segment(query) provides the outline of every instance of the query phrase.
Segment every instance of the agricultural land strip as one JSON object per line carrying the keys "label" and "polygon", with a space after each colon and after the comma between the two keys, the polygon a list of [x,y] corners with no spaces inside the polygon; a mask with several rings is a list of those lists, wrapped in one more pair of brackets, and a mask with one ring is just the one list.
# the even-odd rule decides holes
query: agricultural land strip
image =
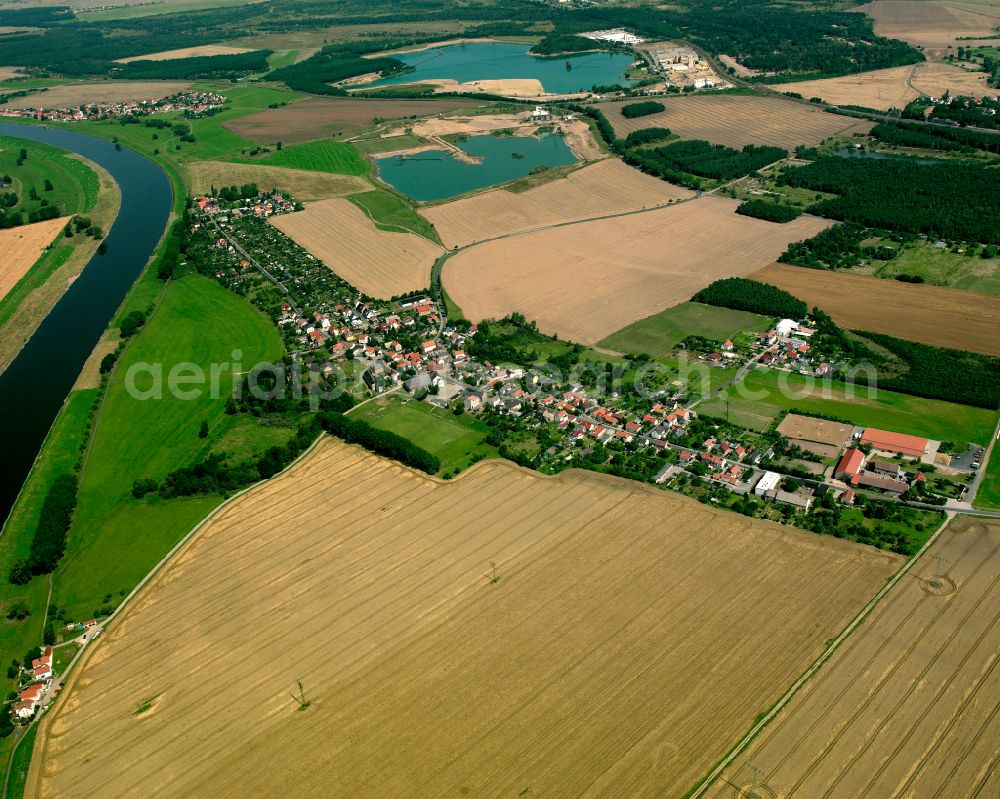
{"label": "agricultural land strip", "polygon": [[674,200],[692,196],[691,192],[642,173],[615,159],[606,159],[570,173],[567,177],[520,192],[497,189],[462,199],[421,209],[420,213],[433,224],[447,247],[464,246],[475,242],[560,223],[663,205]]}
{"label": "agricultural land strip", "polygon": [[217,161],[194,161],[187,166],[193,194],[208,194],[213,186],[217,188],[233,185],[240,186],[250,183],[256,184],[262,191],[277,188],[290,192],[297,200],[306,201],[340,197],[369,189],[370,185],[360,177],[354,176],[254,164]]}
{"label": "agricultural land strip", "polygon": [[43,722],[26,796],[216,795],[441,795],[623,793],[631,796],[680,795],[718,758],[726,745],[800,673],[900,564],[900,558],[852,544],[729,515],[617,478],[571,472],[549,479],[497,460],[480,464],[450,482],[438,481],[328,439],[295,467],[222,509],[153,581],[85,657],[55,710]]}
{"label": "agricultural land strip", "polygon": [[701,139],[739,149],[749,144],[778,146],[790,151],[799,145],[814,145],[832,135],[871,130],[872,123],[827,113],[819,109],[778,97],[727,95],[696,95],[687,97],[662,97],[657,99],[666,107],[664,111],[632,119],[625,118],[619,110],[633,100],[600,104],[619,137],[641,128],[664,127],[686,139]]}
{"label": "agricultural land strip", "polygon": [[233,55],[251,52],[250,49],[225,45],[202,45],[191,47],[159,52],[118,59],[116,63],[129,63],[135,61],[160,61],[200,57],[207,57],[223,55]]}
{"label": "agricultural land strip", "polygon": [[340,276],[370,296],[389,297],[428,287],[433,264],[443,251],[441,247],[416,234],[387,231],[377,228],[369,216],[355,204],[343,199],[332,199],[313,204],[304,211],[272,218],[273,225],[305,248]]}
{"label": "agricultural land strip", "polygon": [[0,299],[4,298],[60,234],[69,217],[63,217],[12,228],[0,231],[0,252],[3,256],[0,266]]}
{"label": "agricultural land strip", "polygon": [[874,21],[875,32],[881,36],[903,40],[914,46],[935,50],[966,43],[958,41],[960,37],[991,36],[1000,22],[1000,8],[989,2],[936,2],[932,0],[876,0],[868,4],[856,7],[850,10],[868,14]]}
{"label": "agricultural land strip", "polygon": [[481,244],[462,251],[449,260],[443,271],[444,288],[471,320],[502,317],[517,311],[538,322],[541,330],[584,343],[594,343],[628,325],[684,301],[717,278],[748,274],[773,259],[792,241],[807,238],[828,226],[828,222],[807,215],[783,226],[735,214],[736,201],[715,197],[705,197],[666,208],[561,226]]}
{"label": "agricultural land strip", "polygon": [[763,771],[761,795],[777,797],[849,795],[854,796],[992,796],[1000,790],[997,739],[1000,734],[1000,672],[996,669],[1000,654],[1000,523],[961,516],[942,532],[936,542],[844,644],[829,663],[791,702],[740,758],[730,766],[707,796],[733,797],[734,786],[745,789],[752,784],[750,763]]}
{"label": "agricultural land strip", "polygon": [[52,87],[40,94],[31,94],[25,97],[10,98],[5,105],[9,108],[57,108],[78,106],[85,103],[120,102],[162,98],[182,91],[190,86],[189,82],[166,81],[129,81],[127,82],[96,82],[69,84]]}
{"label": "agricultural land strip", "polygon": [[752,279],[778,286],[806,302],[810,307],[817,306],[828,313],[841,325],[850,329],[870,330],[933,345],[1000,356],[1000,340],[997,335],[1000,325],[1000,297],[923,284],[914,284],[862,275],[852,275],[774,263],[752,275]]}

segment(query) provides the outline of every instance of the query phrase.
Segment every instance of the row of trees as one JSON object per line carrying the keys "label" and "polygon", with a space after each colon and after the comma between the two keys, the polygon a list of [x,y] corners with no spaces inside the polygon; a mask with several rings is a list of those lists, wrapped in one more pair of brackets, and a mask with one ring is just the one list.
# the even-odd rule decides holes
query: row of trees
{"label": "row of trees", "polygon": [[968,153],[979,151],[995,153],[1000,152],[1000,135],[964,128],[946,128],[926,126],[903,122],[889,123],[882,122],[875,125],[869,134],[887,144],[945,151],[956,151]]}
{"label": "row of trees", "polygon": [[701,303],[757,313],[763,315],[799,319],[805,316],[808,309],[806,303],[787,292],[774,286],[745,278],[734,277],[717,280],[697,293],[691,300]]}
{"label": "row of trees", "polygon": [[406,465],[431,474],[438,473],[441,464],[437,457],[405,438],[390,432],[373,427],[366,422],[353,419],[335,411],[331,411],[322,416],[320,422],[325,431],[349,443],[355,443],[379,455],[396,460]]}
{"label": "row of trees", "polygon": [[974,163],[949,161],[933,165],[919,159],[903,158],[884,159],[825,157],[804,166],[786,169],[779,180],[786,185],[835,194],[837,198],[820,201],[811,207],[810,211],[832,219],[851,221],[867,227],[906,231],[944,238],[1000,244],[1000,171]]}
{"label": "row of trees", "polygon": [[53,482],[43,503],[38,523],[34,532],[27,558],[20,558],[13,563],[9,576],[10,582],[17,585],[25,584],[34,576],[51,573],[56,567],[65,550],[66,535],[71,523],[74,510],[76,506],[78,483],[75,475],[66,473],[58,476]]}

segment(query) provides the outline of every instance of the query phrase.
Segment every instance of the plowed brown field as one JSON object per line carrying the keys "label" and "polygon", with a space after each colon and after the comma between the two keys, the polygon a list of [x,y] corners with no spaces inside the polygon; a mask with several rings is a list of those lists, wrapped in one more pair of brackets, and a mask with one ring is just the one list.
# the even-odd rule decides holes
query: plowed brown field
{"label": "plowed brown field", "polygon": [[[499,461],[482,463],[450,482],[435,480],[328,439],[295,468],[218,512],[95,645],[41,729],[26,796],[123,797],[215,797],[680,796],[870,598],[901,561],[888,553],[718,511],[645,485],[583,472],[546,478]],[[309,707],[300,712],[292,695],[301,679]]]}
{"label": "plowed brown field", "polygon": [[460,98],[407,100],[397,99],[368,99],[346,97],[342,98],[311,98],[279,108],[266,110],[223,123],[228,128],[238,135],[251,141],[268,142],[281,141],[285,144],[294,144],[326,137],[347,131],[357,131],[371,124],[373,119],[397,119],[414,116],[421,117],[485,105],[484,101]]}
{"label": "plowed brown field", "polygon": [[748,144],[779,146],[791,151],[798,145],[814,145],[830,135],[870,130],[873,123],[835,115],[791,100],[781,98],[731,95],[695,95],[687,97],[660,97],[656,99],[666,107],[665,111],[633,119],[623,117],[619,109],[633,100],[600,104],[619,137],[638,129],[652,127],[665,127],[686,139],[702,139],[740,149]]}
{"label": "plowed brown field", "polygon": [[753,279],[777,286],[804,300],[810,307],[817,306],[828,313],[843,327],[879,332],[936,346],[1000,355],[1000,297],[923,284],[912,284],[866,276],[809,269],[781,264],[773,264],[752,275]]}
{"label": "plowed brown field", "polygon": [[813,678],[706,795],[719,799],[730,799],[752,785],[751,763],[763,773],[759,797],[994,797],[1000,795],[1000,669],[1000,523],[969,518],[956,520],[817,675]]}
{"label": "plowed brown field", "polygon": [[672,199],[691,197],[691,192],[642,173],[615,159],[607,159],[570,173],[567,177],[521,192],[498,189],[470,197],[422,209],[421,214],[433,224],[447,247],[460,246],[505,234],[525,231],[548,225],[661,205]]}
{"label": "plowed brown field", "polygon": [[272,224],[309,251],[337,274],[370,296],[385,298],[428,287],[433,263],[443,251],[441,247],[416,234],[382,231],[377,228],[366,213],[348,200],[332,199],[313,204],[303,211],[271,218]]}
{"label": "plowed brown field", "polygon": [[29,270],[45,250],[59,234],[70,217],[63,217],[0,231],[0,292],[1,300]]}
{"label": "plowed brown field", "polygon": [[733,213],[739,202],[716,197],[704,197],[674,206],[626,216],[568,225],[477,245],[457,254],[446,263],[443,271],[444,287],[469,319],[500,318],[516,310],[537,321],[542,330],[584,343],[596,342],[632,323],[689,299],[696,292],[718,278],[745,275],[774,260],[790,242],[808,238],[828,226],[829,222],[805,215],[782,226]]}

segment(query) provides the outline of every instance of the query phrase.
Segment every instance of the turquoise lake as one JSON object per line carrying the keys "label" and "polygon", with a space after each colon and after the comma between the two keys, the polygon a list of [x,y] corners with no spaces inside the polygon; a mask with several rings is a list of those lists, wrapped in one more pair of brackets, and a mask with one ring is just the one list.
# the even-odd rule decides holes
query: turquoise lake
{"label": "turquoise lake", "polygon": [[555,167],[574,163],[576,159],[561,136],[548,134],[540,137],[475,135],[457,145],[470,155],[483,159],[478,163],[469,163],[456,159],[452,153],[444,150],[432,150],[415,153],[401,160],[396,156],[382,157],[375,161],[381,179],[412,199],[420,201],[438,200],[525,177],[537,166]]}
{"label": "turquoise lake", "polygon": [[415,68],[413,72],[373,82],[370,86],[411,83],[415,81],[450,78],[460,82],[500,79],[538,79],[546,91],[552,93],[570,93],[590,89],[593,85],[626,84],[631,83],[623,76],[635,60],[629,54],[604,52],[583,54],[565,57],[541,58],[529,54],[530,45],[497,42],[448,45],[424,51],[395,55],[398,59]]}

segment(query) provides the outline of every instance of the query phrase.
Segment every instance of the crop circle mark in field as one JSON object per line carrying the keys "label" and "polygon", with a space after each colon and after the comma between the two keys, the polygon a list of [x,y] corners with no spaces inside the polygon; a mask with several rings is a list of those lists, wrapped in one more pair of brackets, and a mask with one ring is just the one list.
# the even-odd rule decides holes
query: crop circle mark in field
{"label": "crop circle mark in field", "polygon": [[928,579],[921,579],[921,588],[926,593],[935,596],[945,596],[953,593],[958,589],[955,583],[951,578],[944,576],[935,576]]}
{"label": "crop circle mark in field", "polygon": [[751,782],[746,782],[737,786],[733,785],[733,799],[777,799],[778,794],[772,789],[765,784],[759,782],[756,786]]}

